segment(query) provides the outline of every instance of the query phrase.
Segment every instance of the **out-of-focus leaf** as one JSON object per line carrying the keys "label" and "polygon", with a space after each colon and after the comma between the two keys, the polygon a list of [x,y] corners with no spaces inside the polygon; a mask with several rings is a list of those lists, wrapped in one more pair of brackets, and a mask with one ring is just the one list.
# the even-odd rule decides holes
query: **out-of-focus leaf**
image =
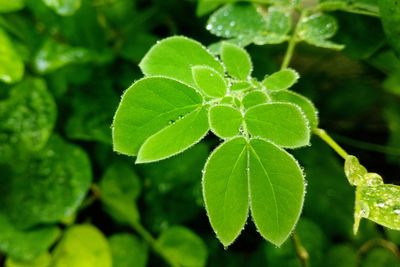
{"label": "out-of-focus leaf", "polygon": [[298,33],[299,37],[309,44],[314,45],[320,47],[334,49],[339,50],[344,48],[344,46],[339,44],[334,43],[328,40],[327,39],[332,37],[336,32],[338,27],[336,19],[332,16],[320,13],[322,14],[314,14],[308,17],[304,17],[300,22]]}
{"label": "out-of-focus leaf", "polygon": [[20,230],[15,227],[3,213],[0,213],[0,250],[16,261],[31,261],[38,257],[43,253],[46,252],[59,236],[60,232],[59,228],[55,226],[43,226],[37,227],[27,230]]}
{"label": "out-of-focus leaf", "polygon": [[9,38],[6,32],[0,27],[0,45],[1,43],[0,50],[0,81],[10,84],[20,81],[22,79],[24,72],[24,65],[22,60],[15,48],[15,46]]}
{"label": "out-of-focus leaf", "polygon": [[204,243],[203,240],[190,230],[186,228],[179,226],[173,226],[162,233],[156,242],[162,251],[164,253],[174,262],[180,266],[196,267],[200,267],[205,266],[207,259],[208,255],[207,248]]}
{"label": "out-of-focus leaf", "polygon": [[115,163],[108,167],[101,180],[99,186],[100,188],[101,200],[107,212],[116,220],[125,223],[135,223],[139,218],[139,213],[136,206],[135,201],[139,195],[141,190],[141,185],[138,177],[129,166],[122,163]]}
{"label": "out-of-focus leaf", "polygon": [[81,4],[81,0],[42,0],[45,4],[55,11],[58,14],[64,16],[68,16],[72,15],[80,8]]}
{"label": "out-of-focus leaf", "polygon": [[5,263],[5,267],[49,267],[51,261],[51,257],[49,253],[47,252],[30,261],[26,261],[16,260],[12,258],[8,257]]}
{"label": "out-of-focus leaf", "polygon": [[143,33],[135,31],[134,33],[131,32],[127,33],[121,44],[120,53],[122,57],[128,60],[135,62],[139,62],[140,60],[146,53],[153,44],[157,42],[157,37],[153,35],[147,33]]}
{"label": "out-of-focus leaf", "polygon": [[133,266],[138,267],[146,267],[149,255],[148,246],[144,241],[140,240],[132,234],[124,233],[119,233],[111,236],[108,239],[110,246],[112,257],[112,267],[131,267]]}
{"label": "out-of-focus leaf", "polygon": [[66,143],[60,137],[54,136],[49,141],[45,148],[34,155],[24,163],[17,162],[13,167],[12,172],[8,175],[0,175],[0,210],[9,216],[13,224],[17,226],[27,228],[40,223],[58,222],[65,217],[73,214],[81,203],[88,190],[92,178],[90,162],[85,152],[80,148],[74,145]]}
{"label": "out-of-focus leaf", "polygon": [[64,234],[62,239],[53,252],[53,257],[51,266],[58,267],[62,267],[66,266],[71,267],[112,267],[112,258],[110,248],[107,240],[103,234],[98,229],[91,225],[75,225],[68,229]]}
{"label": "out-of-focus leaf", "polygon": [[64,66],[71,64],[84,63],[88,62],[92,58],[92,54],[87,49],[83,48],[76,47],[72,47],[68,45],[59,43],[51,39],[47,39],[42,45],[36,55],[34,59],[34,66],[38,72],[42,74],[52,72]]}
{"label": "out-of-focus leaf", "polygon": [[362,260],[360,266],[363,267],[398,267],[400,266],[400,262],[398,258],[391,252],[383,248],[375,248],[367,254],[365,256]]}
{"label": "out-of-focus leaf", "polygon": [[357,258],[357,253],[356,249],[349,245],[340,245],[332,247],[326,254],[326,259],[324,262],[324,266],[329,267],[353,267],[357,266],[358,259]]}
{"label": "out-of-focus leaf", "polygon": [[0,0],[0,13],[4,13],[17,11],[23,8],[25,4],[24,1],[25,0],[11,0],[13,1],[7,0]]}
{"label": "out-of-focus leaf", "polygon": [[396,0],[379,0],[379,5],[380,15],[385,33],[388,41],[396,53],[399,58],[400,56],[400,46],[399,42],[400,28],[400,3]]}
{"label": "out-of-focus leaf", "polygon": [[12,88],[9,98],[0,102],[0,162],[5,162],[19,156],[23,153],[37,151],[44,147],[53,129],[56,118],[56,107],[53,98],[47,89],[43,80],[35,79],[28,79]]}

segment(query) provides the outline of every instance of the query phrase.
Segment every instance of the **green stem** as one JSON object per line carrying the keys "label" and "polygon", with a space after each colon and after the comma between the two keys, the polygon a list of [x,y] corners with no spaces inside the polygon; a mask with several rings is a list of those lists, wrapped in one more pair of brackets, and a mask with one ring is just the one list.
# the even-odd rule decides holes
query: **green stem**
{"label": "green stem", "polygon": [[294,232],[291,237],[295,250],[296,254],[301,266],[304,267],[308,267],[309,265],[309,254],[305,247],[302,245],[301,241],[296,232]]}
{"label": "green stem", "polygon": [[285,53],[284,58],[281,65],[281,69],[287,68],[289,65],[293,55],[295,47],[298,41],[297,37],[300,23],[299,23],[303,18],[305,13],[306,12],[302,11],[298,20],[296,26],[292,35],[290,39],[289,40],[287,49]]}
{"label": "green stem", "polygon": [[392,253],[397,259],[400,259],[400,252],[396,244],[393,243],[384,239],[379,238],[377,239],[372,239],[367,241],[359,248],[357,252],[358,259],[359,263],[362,257],[362,256],[366,254],[371,250],[376,247],[381,247]]}
{"label": "green stem", "polygon": [[155,239],[139,222],[131,222],[130,225],[150,246],[153,250],[155,252],[167,263],[172,267],[179,267],[180,265],[175,262],[166,255],[162,249],[163,248],[160,248]]}
{"label": "green stem", "polygon": [[327,144],[339,155],[344,159],[346,159],[348,155],[348,154],[341,146],[337,144],[325,130],[319,128],[315,128],[317,129],[314,129],[313,133],[319,137]]}

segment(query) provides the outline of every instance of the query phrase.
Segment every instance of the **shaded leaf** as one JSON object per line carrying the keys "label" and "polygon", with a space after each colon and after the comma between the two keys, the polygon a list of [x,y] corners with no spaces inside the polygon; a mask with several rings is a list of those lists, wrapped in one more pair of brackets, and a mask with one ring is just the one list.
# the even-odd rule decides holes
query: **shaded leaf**
{"label": "shaded leaf", "polygon": [[400,56],[400,45],[398,39],[400,32],[400,3],[396,0],[378,0],[379,6],[380,15],[385,33],[388,41],[396,53],[398,58]]}
{"label": "shaded leaf", "polygon": [[112,257],[112,267],[131,267],[133,266],[138,267],[145,267],[147,264],[149,253],[148,245],[141,240],[131,234],[125,233],[120,233],[112,235],[108,238],[110,246]]}

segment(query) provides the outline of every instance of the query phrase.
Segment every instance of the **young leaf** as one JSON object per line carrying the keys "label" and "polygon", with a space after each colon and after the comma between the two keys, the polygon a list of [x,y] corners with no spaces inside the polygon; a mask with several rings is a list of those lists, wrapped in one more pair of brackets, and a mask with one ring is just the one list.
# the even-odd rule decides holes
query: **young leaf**
{"label": "young leaf", "polygon": [[206,135],[209,129],[207,111],[206,107],[202,107],[195,110],[158,132],[148,138],[141,147],[138,153],[136,163],[145,163],[152,162],[164,159],[180,153],[197,143]]}
{"label": "young leaf", "polygon": [[158,132],[180,117],[184,116],[202,105],[202,97],[195,89],[173,79],[162,77],[148,77],[138,81],[128,88],[122,98],[114,118],[113,127],[113,143],[115,151],[132,156],[137,154],[140,147],[146,139]]}
{"label": "young leaf", "polygon": [[345,160],[344,169],[346,176],[348,179],[350,184],[355,185],[359,185],[359,182],[363,180],[365,175],[367,174],[367,171],[365,167],[361,165],[356,157],[352,155],[348,155]]}
{"label": "young leaf", "polygon": [[141,188],[140,182],[138,177],[129,166],[122,163],[114,163],[108,167],[99,184],[101,200],[104,205],[107,212],[116,220],[120,222],[127,223],[137,222],[139,215],[135,202],[136,198],[139,196]]}
{"label": "young leaf", "polygon": [[180,226],[175,226],[170,228],[163,232],[157,240],[157,244],[161,249],[168,257],[170,259],[179,266],[204,267],[206,264],[208,254],[206,245],[204,244],[203,240],[194,233],[188,229]]}
{"label": "young leaf", "polygon": [[227,105],[218,105],[212,107],[209,111],[209,121],[210,127],[213,133],[222,138],[227,138],[232,137],[239,134],[240,127],[243,120],[243,116],[239,110]]}
{"label": "young leaf", "polygon": [[231,86],[230,89],[232,91],[240,91],[248,89],[252,87],[251,83],[247,81],[234,81]]}
{"label": "young leaf", "polygon": [[191,68],[194,81],[197,87],[207,96],[212,97],[219,98],[225,96],[227,89],[227,84],[224,78],[218,72],[211,68],[206,66],[195,66]]}
{"label": "young leaf", "polygon": [[144,267],[147,265],[148,257],[148,245],[133,235],[128,233],[120,233],[113,235],[108,239],[110,246],[112,257],[112,267],[131,267],[133,266],[138,267]]}
{"label": "young leaf", "polygon": [[253,106],[254,106],[268,102],[269,99],[267,95],[264,93],[260,91],[251,91],[243,97],[242,102],[243,106],[247,109]]}
{"label": "young leaf", "polygon": [[248,176],[247,167],[248,155],[247,142],[243,137],[238,137],[225,142],[212,152],[205,166],[203,178],[203,196],[206,208],[212,228],[221,242],[225,247],[231,244],[239,235],[244,226],[248,216],[249,203],[248,202]]}
{"label": "young leaf", "polygon": [[62,239],[58,244],[53,253],[53,257],[52,266],[57,267],[67,266],[70,267],[93,266],[100,267],[112,267],[112,260],[109,245],[104,235],[98,229],[91,225],[74,225],[65,232]]}
{"label": "young leaf", "polygon": [[300,22],[298,34],[303,40],[312,45],[320,47],[333,49],[340,50],[344,48],[344,46],[339,44],[334,43],[328,40],[327,39],[332,37],[336,32],[338,27],[337,22],[335,18],[329,15],[323,14],[314,14],[309,17],[303,18]]}
{"label": "young leaf", "polygon": [[224,69],[220,62],[213,57],[201,44],[194,40],[181,36],[174,36],[162,40],[152,47],[142,60],[139,65],[143,73],[148,76],[156,75],[160,75],[176,79],[193,86],[195,85],[193,80],[191,67],[197,65],[202,65],[207,66],[215,70],[222,75],[224,74]]}
{"label": "young leaf", "polygon": [[252,69],[252,64],[251,59],[248,53],[242,48],[233,44],[226,42],[225,41],[222,45],[221,58],[227,70],[228,74],[237,79],[242,80],[246,80],[251,73]]}
{"label": "young leaf", "polygon": [[304,113],[310,124],[311,129],[315,129],[318,125],[319,122],[318,113],[313,103],[307,98],[301,95],[291,91],[287,90],[283,91],[279,91],[271,93],[270,96],[271,97],[273,101],[280,102],[286,102],[291,103],[297,105],[301,108]]}
{"label": "young leaf", "polygon": [[228,4],[221,8],[211,15],[208,21],[206,28],[208,30],[213,34],[220,37],[228,38],[251,39],[257,36],[264,31],[266,27],[264,18],[256,9],[255,5],[247,3],[238,3],[234,4]]}
{"label": "young leaf", "polygon": [[10,222],[6,216],[0,213],[0,251],[6,254],[16,260],[28,261],[33,260],[49,249],[59,237],[60,233],[60,229],[56,226],[52,225],[36,227],[28,230],[21,230],[15,227],[15,225]]}
{"label": "young leaf", "polygon": [[382,185],[368,186],[358,186],[356,190],[356,199],[354,217],[355,217],[354,228],[353,227],[354,233],[357,233],[358,228],[361,218],[366,218],[391,229],[400,230],[400,186],[389,184],[380,184]]}
{"label": "young leaf", "polygon": [[255,106],[247,110],[245,117],[245,121],[249,132],[255,137],[266,139],[282,147],[293,148],[304,146],[309,144],[310,138],[310,131],[307,120],[298,106],[287,103],[272,103],[268,104],[264,104]]}
{"label": "young leaf", "polygon": [[299,75],[295,70],[291,69],[284,69],[267,76],[262,82],[264,86],[265,86],[267,90],[276,91],[283,90],[287,89],[297,82]]}
{"label": "young leaf", "polygon": [[21,80],[23,76],[24,72],[24,65],[22,60],[18,53],[14,48],[14,46],[7,34],[1,27],[0,30],[0,55],[1,53],[0,60],[0,81],[10,84],[15,83]]}
{"label": "young leaf", "polygon": [[279,246],[286,240],[294,228],[297,221],[300,215],[303,204],[305,189],[304,178],[300,167],[296,161],[290,154],[271,143],[258,139],[251,139],[249,149],[249,181],[250,203],[251,213],[258,230],[265,239]]}

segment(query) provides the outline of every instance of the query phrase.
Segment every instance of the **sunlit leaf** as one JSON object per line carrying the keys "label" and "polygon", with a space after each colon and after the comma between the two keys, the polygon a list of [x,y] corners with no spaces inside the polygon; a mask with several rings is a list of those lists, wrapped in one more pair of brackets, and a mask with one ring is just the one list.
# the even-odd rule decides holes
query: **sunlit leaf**
{"label": "sunlit leaf", "polygon": [[283,69],[268,76],[264,79],[262,83],[268,89],[266,90],[277,91],[284,90],[290,88],[293,84],[297,82],[299,75],[295,70],[291,69]]}
{"label": "sunlit leaf", "polygon": [[235,136],[239,134],[240,127],[243,120],[243,116],[239,110],[227,105],[217,105],[210,108],[209,113],[209,120],[211,131],[221,138],[227,138]]}
{"label": "sunlit leaf", "polygon": [[25,5],[24,0],[12,0],[14,1],[6,0],[0,0],[0,13],[14,12],[15,11],[22,9]]}
{"label": "sunlit leaf", "polygon": [[228,86],[226,82],[222,76],[216,71],[206,66],[195,66],[191,68],[194,81],[197,87],[202,92],[206,95],[210,97],[216,97],[216,98],[225,96]]}
{"label": "sunlit leaf", "polygon": [[226,42],[222,43],[221,58],[227,70],[228,74],[237,79],[242,80],[246,80],[251,73],[252,69],[252,64],[251,59],[248,53],[242,48],[233,44]]}
{"label": "sunlit leaf", "polygon": [[24,65],[22,60],[18,53],[15,49],[15,46],[9,38],[6,32],[0,27],[0,45],[1,43],[0,50],[0,81],[10,84],[17,82],[21,80],[24,74]]}
{"label": "sunlit leaf", "polygon": [[50,254],[47,252],[43,254],[32,260],[28,261],[15,260],[15,259],[8,257],[5,263],[5,267],[48,267],[50,266],[51,258]]}

